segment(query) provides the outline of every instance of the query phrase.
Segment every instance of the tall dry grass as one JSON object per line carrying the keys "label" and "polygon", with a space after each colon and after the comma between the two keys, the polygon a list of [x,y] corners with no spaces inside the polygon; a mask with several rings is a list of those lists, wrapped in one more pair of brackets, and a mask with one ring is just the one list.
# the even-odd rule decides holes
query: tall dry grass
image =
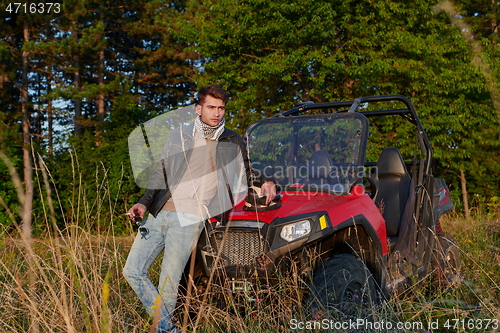
{"label": "tall dry grass", "polygon": [[[96,194],[93,200],[86,200],[84,181],[76,157],[72,159],[73,173],[71,198],[64,198],[70,202],[71,211],[55,213],[62,206],[58,191],[55,187],[53,177],[40,156],[33,156],[37,182],[35,186],[42,204],[42,211],[35,215],[37,226],[42,229],[41,236],[35,239],[26,237],[20,232],[7,235],[3,231],[0,243],[0,332],[139,332],[146,324],[140,305],[121,277],[121,269],[131,241],[128,237],[114,237],[114,217],[121,215],[117,210],[117,202],[111,197],[107,180],[107,171],[102,165],[96,169],[96,178],[93,182]],[[94,227],[100,219],[108,219],[101,225],[110,225],[104,232],[96,234]],[[19,232],[20,228],[13,214],[2,201],[4,208],[11,217],[13,224]],[[14,184],[20,184],[19,176],[13,171]],[[55,216],[61,216],[59,221]]]}
{"label": "tall dry grass", "polygon": [[[16,233],[9,235],[2,233],[0,240],[0,332],[149,332],[151,322],[139,301],[122,276],[121,271],[133,239],[134,229],[130,229],[130,236],[118,237],[113,234],[113,218],[109,221],[110,227],[98,234],[85,219],[124,216],[107,189],[105,176],[94,180],[99,194],[95,202],[88,202],[80,188],[83,181],[75,166],[74,179],[74,212],[64,212],[65,221],[56,221],[56,208],[62,206],[51,176],[41,159],[37,159],[38,185],[39,196],[44,198],[44,212],[39,216],[45,225],[43,236],[33,239],[23,239]],[[488,329],[466,326],[472,321],[478,323],[493,319],[500,320],[500,218],[477,216],[469,221],[458,215],[449,215],[442,220],[443,228],[455,237],[462,251],[463,267],[462,283],[456,286],[440,288],[431,275],[399,299],[394,298],[374,307],[366,316],[379,326],[356,331],[453,332],[497,331],[491,325]],[[264,287],[245,296],[234,297],[228,293],[220,299],[193,297],[189,301],[192,317],[184,317],[185,309],[180,305],[176,318],[179,323],[186,323],[185,330],[189,332],[248,332],[252,333],[275,332],[327,332],[340,330],[323,328],[304,330],[297,328],[314,324],[302,302],[303,295],[297,276],[291,274],[270,291]],[[324,319],[341,322],[349,319],[334,316],[326,318],[316,318],[317,322]],[[159,264],[153,267],[153,279],[157,279]],[[407,325],[399,329],[395,326],[399,323]],[[445,327],[447,322],[456,326]],[[387,329],[387,323],[391,323],[391,330]],[[433,323],[438,323],[438,327],[431,327]],[[195,288],[194,292],[203,293]]]}
{"label": "tall dry grass", "polygon": [[468,220],[462,216],[452,213],[442,218],[441,223],[444,230],[454,236],[460,249],[462,261],[462,274],[460,283],[453,286],[442,286],[430,276],[424,280],[421,287],[413,289],[404,299],[393,301],[398,313],[408,319],[430,323],[438,323],[437,328],[432,332],[497,332],[500,327],[500,250],[498,243],[500,236],[500,218],[484,215],[480,215]]}

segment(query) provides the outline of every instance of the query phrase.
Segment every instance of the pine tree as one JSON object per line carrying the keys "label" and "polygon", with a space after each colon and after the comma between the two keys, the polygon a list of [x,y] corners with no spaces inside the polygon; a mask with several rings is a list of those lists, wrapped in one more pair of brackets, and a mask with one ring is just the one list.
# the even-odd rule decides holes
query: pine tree
{"label": "pine tree", "polygon": [[[487,80],[479,66],[469,43],[447,13],[437,9],[434,1],[422,0],[409,2],[393,1],[284,1],[277,3],[254,0],[241,2],[204,0],[189,3],[184,31],[185,39],[191,41],[190,49],[199,53],[198,73],[195,79],[200,85],[217,81],[231,93],[233,101],[230,105],[229,125],[241,132],[254,120],[291,108],[298,102],[310,100],[316,102],[339,100],[350,100],[366,95],[399,94],[409,97],[415,104],[434,147],[440,174],[449,175],[464,170],[467,175],[498,175],[498,127],[495,118],[495,111]],[[397,142],[403,145],[408,143],[407,129],[398,128],[397,123],[389,123],[393,135],[382,145]],[[498,181],[481,181],[480,177],[469,176],[478,182],[468,188],[481,194],[480,188],[490,188],[489,195],[498,190]],[[493,78],[498,78],[498,67],[492,59],[499,49],[490,45],[484,57],[492,68]],[[461,192],[457,177],[446,177],[453,183],[456,197]],[[494,160],[480,173],[476,163],[480,160]],[[471,2],[468,11],[470,17],[478,17],[473,13],[475,3]],[[481,146],[481,157],[476,155]]]}

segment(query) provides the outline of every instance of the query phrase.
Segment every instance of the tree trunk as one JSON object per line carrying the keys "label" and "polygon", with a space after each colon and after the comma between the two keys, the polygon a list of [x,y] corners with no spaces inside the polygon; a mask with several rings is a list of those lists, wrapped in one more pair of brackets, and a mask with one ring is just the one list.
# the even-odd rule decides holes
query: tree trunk
{"label": "tree trunk", "polygon": [[[73,98],[74,108],[74,136],[82,136],[82,122],[81,124],[82,116],[82,100],[78,97]],[[81,87],[80,64],[80,58],[78,52],[75,56],[75,67],[76,69],[74,75],[74,79],[73,83],[78,92],[80,92]],[[75,47],[78,43],[78,39],[77,30],[74,24],[72,31],[74,37]]]}
{"label": "tree trunk", "polygon": [[105,117],[105,112],[104,89],[104,48],[99,51],[99,68],[98,77],[99,93],[97,97],[97,121],[98,119],[96,134],[96,145],[100,146],[102,139],[102,132],[101,128],[103,124]]}
{"label": "tree trunk", "polygon": [[[36,113],[35,122],[34,135],[34,139],[36,146],[36,147],[40,147],[42,144],[43,133],[42,126],[42,122],[44,121],[40,107],[38,107],[38,109]],[[38,71],[37,76],[36,88],[32,89],[33,90],[31,91],[36,90],[36,101],[40,101],[41,92],[42,88],[42,76],[40,72],[39,73]]]}
{"label": "tree trunk", "polygon": [[[22,203],[22,227],[21,225],[22,238],[30,248],[32,240],[32,221],[33,199],[33,178],[31,154],[30,119],[29,109],[27,105],[29,101],[28,96],[28,51],[22,50],[22,74],[21,97],[21,109],[23,116],[22,126],[23,138],[23,152],[24,174],[25,192],[24,199]],[[35,311],[33,311],[31,320],[30,333],[39,333],[39,323]],[[28,273],[30,284],[30,289],[35,288],[37,280],[34,271],[30,270]],[[23,25],[23,38],[26,45],[29,41],[29,27],[26,20]]]}
{"label": "tree trunk", "polygon": [[491,22],[492,33],[496,35],[498,35],[498,23],[497,18],[498,12],[498,7],[496,3],[495,4],[496,0],[491,0],[492,10],[493,13],[497,15],[493,15],[493,18]]}
{"label": "tree trunk", "polygon": [[467,191],[465,174],[463,169],[461,169],[460,172],[461,187],[463,200],[464,206],[464,210],[466,219],[469,219],[470,217],[470,213],[469,208]]}
{"label": "tree trunk", "polygon": [[[81,124],[82,116],[82,102],[80,98],[75,98],[73,99],[74,107],[74,132],[75,136],[81,136],[82,134],[82,122]],[[79,68],[80,65],[78,60],[76,60],[75,65],[77,69],[74,76],[74,84],[77,89],[78,87],[78,92],[80,89],[81,84]]]}
{"label": "tree trunk", "polygon": [[[22,77],[21,100],[21,106],[23,117],[22,127],[23,137],[23,151],[24,171],[25,193],[25,198],[22,209],[22,228],[23,236],[27,239],[31,239],[32,233],[31,227],[32,221],[33,193],[33,180],[32,169],[30,135],[30,116],[28,106],[28,51],[22,51]],[[24,42],[27,43],[29,39],[29,30],[27,22],[24,22],[23,32],[24,36]]]}
{"label": "tree trunk", "polygon": [[[48,132],[48,152],[51,157],[53,154],[53,106],[52,99],[49,99],[48,102],[47,110]],[[52,77],[52,68],[49,68],[49,74],[47,78],[47,94],[50,95],[52,91],[51,87]]]}

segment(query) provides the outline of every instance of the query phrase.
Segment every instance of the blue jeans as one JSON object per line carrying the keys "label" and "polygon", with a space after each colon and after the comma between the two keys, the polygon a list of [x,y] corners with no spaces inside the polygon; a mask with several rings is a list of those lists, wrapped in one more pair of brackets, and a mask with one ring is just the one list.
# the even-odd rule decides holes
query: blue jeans
{"label": "blue jeans", "polygon": [[[139,232],[135,239],[127,259],[123,272],[125,278],[137,295],[149,314],[153,317],[158,314],[160,318],[154,318],[154,322],[158,321],[157,332],[168,332],[173,328],[172,317],[176,306],[178,287],[183,271],[193,249],[197,242],[204,224],[201,218],[194,215],[161,210],[155,219],[150,213],[142,227],[149,228],[149,233],[143,237]],[[154,285],[148,276],[149,268],[163,249],[164,253],[158,287]]]}

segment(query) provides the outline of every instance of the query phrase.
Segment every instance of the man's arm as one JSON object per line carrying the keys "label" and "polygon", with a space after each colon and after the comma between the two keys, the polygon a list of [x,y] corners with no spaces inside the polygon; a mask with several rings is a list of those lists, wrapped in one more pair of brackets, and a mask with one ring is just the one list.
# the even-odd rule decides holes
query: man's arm
{"label": "man's arm", "polygon": [[145,212],[151,208],[155,201],[158,194],[162,188],[167,188],[166,180],[164,176],[164,165],[162,159],[158,164],[151,179],[145,192],[141,197],[136,204],[129,209],[128,213],[132,218],[138,214],[143,220]]}
{"label": "man's arm", "polygon": [[167,177],[168,157],[168,148],[170,147],[172,138],[170,135],[166,143],[163,148],[160,158],[150,179],[145,193],[141,197],[136,204],[129,209],[128,213],[132,217],[138,215],[143,219],[145,212],[151,208],[155,201],[158,194],[161,190],[168,189]]}
{"label": "man's arm", "polygon": [[140,215],[140,219],[143,219],[145,214],[147,210],[146,206],[140,203],[137,203],[130,208],[127,214],[129,215],[131,219],[135,221],[135,217]]}
{"label": "man's arm", "polygon": [[266,204],[268,205],[276,196],[276,187],[274,182],[272,181],[266,181],[261,187],[261,193],[264,195],[266,195]]}

